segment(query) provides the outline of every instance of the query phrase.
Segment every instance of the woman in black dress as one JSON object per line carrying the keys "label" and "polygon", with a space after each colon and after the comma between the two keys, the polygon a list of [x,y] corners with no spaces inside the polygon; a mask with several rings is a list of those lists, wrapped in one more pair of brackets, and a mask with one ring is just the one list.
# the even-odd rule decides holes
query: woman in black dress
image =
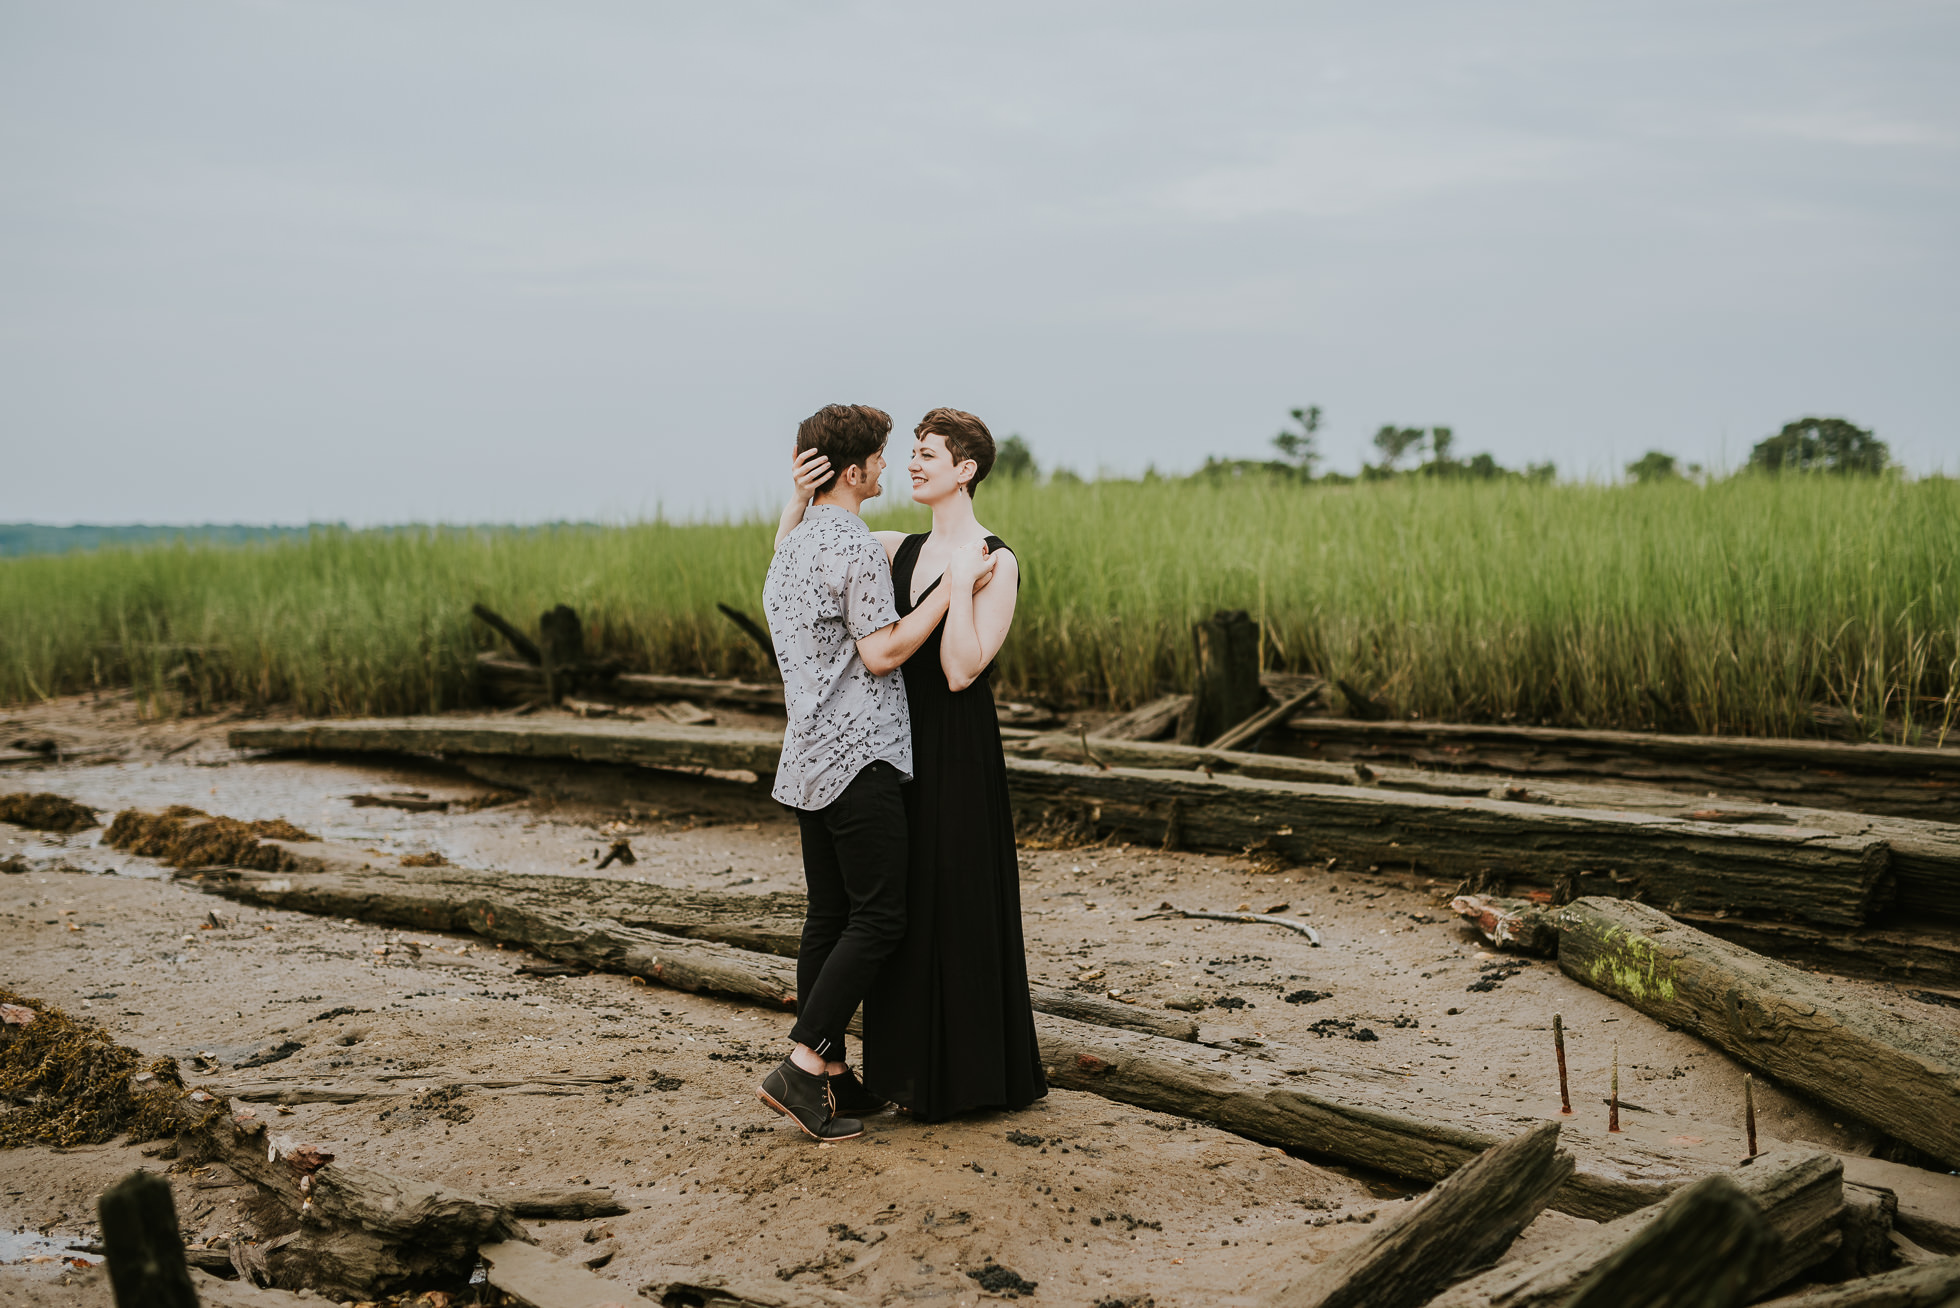
{"label": "woman in black dress", "polygon": [[1030,1004],[1021,921],[1017,859],[1003,754],[990,682],[991,664],[1011,625],[1019,581],[1017,561],[1005,543],[977,523],[971,493],[993,463],[993,440],[978,417],[939,408],[920,421],[910,468],[915,499],[934,509],[930,534],[878,533],[891,558],[898,611],[906,615],[937,585],[954,588],[947,618],[903,668],[913,730],[914,780],[904,788],[910,840],[907,935],[864,1003],[863,1074],[867,1090],[930,1122],[975,1109],[1024,1107],[1047,1093]]}

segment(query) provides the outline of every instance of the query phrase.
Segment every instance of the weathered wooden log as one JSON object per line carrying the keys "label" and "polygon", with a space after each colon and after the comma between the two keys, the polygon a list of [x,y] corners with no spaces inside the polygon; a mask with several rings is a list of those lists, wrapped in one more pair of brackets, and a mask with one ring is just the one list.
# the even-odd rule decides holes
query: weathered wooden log
{"label": "weathered wooden log", "polygon": [[1960,1166],[1960,1042],[1931,1024],[1912,1024],[1821,979],[1677,923],[1649,906],[1618,900],[1586,898],[1559,910],[1561,971],[1672,1026],[1691,1031],[1742,1061],[1954,1166]]}
{"label": "weathered wooden log", "polygon": [[1183,693],[1158,697],[1106,723],[1096,732],[1099,739],[1138,741],[1156,741],[1172,733],[1191,698]]}
{"label": "weathered wooden log", "polygon": [[[648,702],[680,699],[731,705],[766,712],[781,712],[785,706],[782,686],[712,678],[622,672],[589,681],[593,689],[619,699]],[[487,651],[476,657],[477,676],[495,702],[513,702],[543,694],[543,676],[540,668]]]}
{"label": "weathered wooden log", "polygon": [[668,1268],[640,1287],[640,1294],[665,1308],[865,1308],[865,1301],[818,1286],[800,1284],[767,1286],[755,1283],[734,1283],[695,1268]]}
{"label": "weathered wooden log", "polygon": [[1623,811],[1578,810],[1498,800],[1383,793],[1378,790],[1012,758],[1007,769],[1018,814],[1028,821],[1065,813],[1101,835],[1153,845],[1161,842],[1175,811],[1185,848],[1257,849],[1302,864],[1337,858],[1451,879],[1513,878],[1560,882],[1578,893],[1638,894],[1673,911],[1791,916],[1828,925],[1860,926],[1884,904],[1889,849],[1884,840],[1784,827],[1704,823]]}
{"label": "weathered wooden log", "polygon": [[1526,778],[1615,779],[1721,795],[1953,822],[1960,821],[1960,749],[1846,743],[1822,740],[1692,736],[1555,728],[1297,717],[1267,738],[1275,751],[1343,763],[1398,764]]}
{"label": "weathered wooden log", "polygon": [[1779,1239],[1754,1202],[1725,1175],[1715,1175],[1698,1182],[1662,1207],[1662,1211],[1584,1277],[1564,1303],[1567,1308],[1736,1308],[1748,1302],[1778,1249]]}
{"label": "weathered wooden log", "polygon": [[[1232,1055],[1194,1044],[1195,1022],[1074,992],[1031,987],[1050,1083],[1221,1125],[1239,1134],[1425,1181],[1439,1180],[1472,1157],[1531,1122],[1526,1116],[1498,1111],[1442,1087],[1413,1087],[1398,1074],[1315,1056],[1310,1067],[1232,1060]],[[787,1010],[795,999],[794,965],[776,956],[624,925],[617,921],[543,906],[525,895],[459,897],[446,879],[425,897],[413,893],[414,878],[456,869],[404,869],[394,890],[376,891],[371,879],[343,874],[200,874],[199,883],[212,892],[259,904],[438,930],[465,931],[601,970],[635,975],[672,988],[716,992]],[[1580,1216],[1609,1217],[1653,1201],[1706,1171],[1705,1165],[1615,1142],[1574,1144],[1583,1162],[1556,1205]],[[605,894],[659,890],[619,881]],[[556,885],[575,878],[538,878]]]}
{"label": "weathered wooden log", "polygon": [[[1890,847],[1884,838],[1757,823],[1730,824],[1620,811],[1586,810],[1471,797],[1393,793],[1373,789],[1011,758],[1007,768],[1016,806],[1029,821],[1067,814],[1102,834],[1160,844],[1175,815],[1185,847],[1236,850],[1254,847],[1300,863],[1342,858],[1459,879],[1519,879],[1558,884],[1575,894],[1639,895],[1676,912],[1798,919],[1826,926],[1863,926],[1887,901]],[[773,733],[641,723],[585,723],[436,718],[286,724],[235,729],[229,739],[239,748],[344,750],[593,761],[660,769],[772,772],[781,744]]]}
{"label": "weathered wooden log", "polygon": [[1951,1308],[1960,1303],[1960,1257],[1951,1257],[1928,1263],[1909,1266],[1859,1280],[1816,1288],[1766,1302],[1759,1308]]}
{"label": "weathered wooden log", "polygon": [[1960,989],[1960,923],[1911,925],[1897,920],[1903,915],[1896,911],[1883,916],[1888,925],[1859,928],[1827,927],[1749,917],[1682,913],[1677,920],[1755,952],[1844,976],[1947,989]]}
{"label": "weathered wooden log", "polygon": [[[1777,825],[1884,839],[1892,851],[1893,905],[1902,914],[1917,918],[1929,915],[1960,924],[1960,824],[1906,817],[1844,812],[1840,809],[1744,801],[1711,802],[1705,792],[1686,794],[1647,784],[1508,778],[1397,766],[1376,762],[1368,764],[1372,779],[1364,783],[1378,789],[1473,798],[1499,798],[1571,808],[1627,810],[1692,821],[1740,825]],[[1085,744],[1104,765],[1222,773],[1254,778],[1348,786],[1361,784],[1350,762],[1254,753],[1217,747],[1202,749],[1165,742],[1109,741],[1093,736],[1086,742],[1052,732],[1013,745],[1011,753],[1066,762],[1085,762]]]}
{"label": "weathered wooden log", "polygon": [[1210,742],[1209,748],[1223,751],[1255,748],[1258,742],[1267,730],[1283,720],[1319,693],[1318,687],[1299,691],[1279,702],[1257,711]]}
{"label": "weathered wooden log", "polygon": [[[1206,1122],[1251,1139],[1424,1182],[1439,1181],[1478,1155],[1541,1120],[1502,1108],[1462,1087],[1419,1083],[1393,1071],[1341,1060],[1316,1049],[1311,1058],[1268,1047],[1269,1061],[1140,1034],[1076,1023],[1044,1014],[1035,1019],[1049,1084]],[[1573,1215],[1604,1221],[1649,1204],[1716,1169],[1703,1161],[1653,1151],[1622,1137],[1590,1138],[1575,1134],[1564,1140],[1577,1165],[1550,1205]]]}
{"label": "weathered wooden log", "polygon": [[1451,900],[1450,909],[1472,923],[1487,942],[1497,949],[1551,958],[1557,952],[1558,934],[1553,910],[1547,905],[1541,905],[1528,900],[1479,895],[1458,895]]}
{"label": "weathered wooden log", "polygon": [[596,1273],[572,1261],[523,1242],[491,1242],[480,1247],[488,1284],[503,1293],[507,1301],[529,1308],[622,1308],[641,1297],[629,1286]]}
{"label": "weathered wooden log", "polygon": [[[297,872],[261,874],[245,870],[208,871],[192,878],[206,890],[240,902],[429,931],[462,932],[533,950],[557,961],[645,977],[675,988],[736,995],[777,1007],[794,1006],[794,966],[776,960],[795,958],[800,940],[805,897],[793,894],[746,895],[709,891],[682,891],[610,878],[531,875],[455,868],[372,869],[358,850],[324,843],[283,843]],[[1189,1041],[1198,1035],[1194,1019],[1038,984],[1030,989],[1036,1008],[1080,1020]],[[766,965],[747,958],[730,962],[726,946],[774,957]]]}
{"label": "weathered wooden log", "polygon": [[772,669],[780,667],[770,634],[745,613],[727,604],[718,602],[716,608],[748,636],[758,647]]}
{"label": "weathered wooden log", "polygon": [[164,1178],[139,1169],[103,1192],[97,1203],[105,1261],[118,1308],[198,1308],[198,1299],[190,1278],[171,1188]]}
{"label": "weathered wooden log", "polygon": [[472,604],[472,614],[503,636],[517,654],[532,668],[539,668],[543,661],[543,654],[536,643],[500,615],[481,603]]}
{"label": "weathered wooden log", "polygon": [[200,1088],[178,1102],[178,1155],[193,1162],[219,1162],[260,1192],[253,1210],[260,1239],[247,1266],[262,1267],[272,1285],[363,1299],[433,1282],[465,1283],[475,1263],[477,1245],[490,1240],[527,1240],[512,1212],[500,1202],[334,1160],[332,1153],[273,1133],[251,1108],[235,1108],[221,1096]]}
{"label": "weathered wooden log", "polygon": [[[1845,1210],[1840,1164],[1828,1154],[1794,1152],[1769,1152],[1721,1172],[1757,1205],[1780,1240],[1780,1252],[1749,1292],[1758,1296],[1786,1283],[1832,1256]],[[1432,1301],[1427,1308],[1485,1308],[1494,1303],[1509,1308],[1554,1308],[1567,1302],[1578,1287],[1674,1205],[1688,1201],[1689,1191],[1684,1188],[1660,1203],[1643,1208],[1528,1257],[1507,1262],[1451,1287]]]}
{"label": "weathered wooden log", "polygon": [[666,723],[622,723],[430,717],[423,718],[320,721],[236,728],[227,735],[232,747],[247,749],[497,756],[557,761],[585,761],[694,772],[700,771],[774,773],[780,756],[781,733],[725,728],[692,728]]}
{"label": "weathered wooden log", "polygon": [[618,1201],[609,1187],[576,1187],[576,1188],[511,1191],[497,1196],[516,1216],[524,1218],[564,1220],[580,1220],[619,1215],[630,1210]]}
{"label": "weathered wooden log", "polygon": [[1960,1255],[1960,1175],[1948,1174],[1869,1157],[1841,1156],[1847,1182],[1890,1192],[1896,1200],[1895,1220],[1898,1229],[1924,1248],[1941,1255]]}
{"label": "weathered wooden log", "polygon": [[1176,739],[1185,744],[1207,744],[1257,711],[1267,696],[1259,676],[1260,628],[1245,610],[1220,610],[1193,627],[1196,676],[1192,698],[1179,719]]}
{"label": "weathered wooden log", "polygon": [[1546,1121],[1487,1151],[1448,1177],[1418,1202],[1387,1221],[1364,1240],[1341,1251],[1265,1300],[1273,1308],[1417,1308],[1453,1279],[1494,1262],[1541,1211],[1572,1170],[1571,1157],[1556,1152],[1560,1125]]}

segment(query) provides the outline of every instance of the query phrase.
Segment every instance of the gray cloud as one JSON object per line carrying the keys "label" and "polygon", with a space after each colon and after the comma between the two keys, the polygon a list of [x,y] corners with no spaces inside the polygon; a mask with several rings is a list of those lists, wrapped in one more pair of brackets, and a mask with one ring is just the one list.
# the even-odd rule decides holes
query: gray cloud
{"label": "gray cloud", "polygon": [[832,398],[878,402],[902,421],[949,402],[1025,434],[1045,461],[1132,471],[1259,451],[1290,405],[1323,403],[1335,462],[1352,467],[1378,424],[1454,424],[1461,445],[1605,476],[1649,446],[1731,464],[1787,418],[1839,412],[1874,426],[1914,468],[1960,470],[1956,352],[1956,13],[1936,4],[1330,5],[650,6],[220,0],[172,5],[12,2],[0,14],[0,519],[488,520],[738,510],[772,499],[794,420]]}

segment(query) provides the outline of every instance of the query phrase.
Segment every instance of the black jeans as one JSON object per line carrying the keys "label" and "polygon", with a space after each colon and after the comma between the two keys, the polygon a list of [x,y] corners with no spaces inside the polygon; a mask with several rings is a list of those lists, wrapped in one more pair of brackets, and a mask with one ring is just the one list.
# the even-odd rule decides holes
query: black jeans
{"label": "black jeans", "polygon": [[907,821],[896,767],[876,759],[862,769],[837,799],[819,811],[798,810],[808,897],[806,917],[798,957],[798,1016],[790,1036],[829,1061],[844,1061],[846,1029],[886,959],[899,946],[906,929]]}

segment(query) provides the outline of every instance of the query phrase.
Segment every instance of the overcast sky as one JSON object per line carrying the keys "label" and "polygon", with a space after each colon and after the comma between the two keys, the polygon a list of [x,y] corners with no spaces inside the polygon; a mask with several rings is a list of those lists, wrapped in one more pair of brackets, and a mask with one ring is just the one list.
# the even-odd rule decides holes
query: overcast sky
{"label": "overcast sky", "polygon": [[1788,419],[1842,414],[1876,430],[1912,470],[1960,469],[1960,5],[1941,3],[1576,3],[826,5],[253,0],[0,0],[0,521],[517,521],[736,512],[775,502],[796,420],[835,399],[886,407],[904,432],[931,405],[962,406],[1076,470],[1190,469],[1208,454],[1259,455],[1293,405],[1322,404],[1331,464],[1353,470],[1380,424],[1453,425],[1459,448],[1605,478],[1649,447],[1730,466]]}

